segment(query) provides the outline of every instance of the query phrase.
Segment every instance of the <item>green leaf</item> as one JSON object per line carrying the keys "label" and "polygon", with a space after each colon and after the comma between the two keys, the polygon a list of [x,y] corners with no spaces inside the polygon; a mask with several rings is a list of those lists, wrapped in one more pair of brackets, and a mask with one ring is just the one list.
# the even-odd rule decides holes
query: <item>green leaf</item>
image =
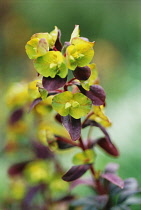
{"label": "green leaf", "polygon": [[83,116],[87,115],[91,109],[92,102],[91,101],[91,100],[81,93],[77,93],[73,94],[71,92],[67,91],[64,92],[59,94],[55,96],[54,97],[52,101],[52,105],[54,110],[55,110],[62,116],[67,116],[68,114],[72,116],[73,118],[78,119],[82,117]]}
{"label": "green leaf", "polygon": [[57,75],[58,75],[62,78],[65,78],[68,72],[68,70],[66,66],[64,56],[60,53],[62,52],[56,51],[48,51],[44,56],[37,58],[34,62],[35,69],[36,69],[38,73],[45,77],[51,76],[49,77],[53,78]]}
{"label": "green leaf", "polygon": [[73,158],[73,163],[76,165],[86,164],[90,164],[94,163],[96,156],[95,152],[91,149],[87,149],[89,150],[86,150],[82,152],[75,154],[75,156]]}

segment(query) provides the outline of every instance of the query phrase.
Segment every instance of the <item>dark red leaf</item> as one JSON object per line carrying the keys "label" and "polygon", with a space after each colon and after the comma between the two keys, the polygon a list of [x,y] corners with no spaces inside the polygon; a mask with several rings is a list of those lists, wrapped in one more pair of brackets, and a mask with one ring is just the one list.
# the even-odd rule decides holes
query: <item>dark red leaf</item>
{"label": "dark red leaf", "polygon": [[9,124],[14,124],[15,123],[22,118],[23,114],[23,109],[18,109],[14,111],[11,115],[9,119]]}
{"label": "dark red leaf", "polygon": [[56,120],[60,123],[62,123],[62,119],[61,115],[57,113],[55,117]]}
{"label": "dark red leaf", "polygon": [[26,161],[18,163],[12,165],[8,170],[8,174],[11,176],[16,176],[22,173],[25,167],[30,161]]}
{"label": "dark red leaf", "polygon": [[105,101],[106,95],[104,90],[101,86],[97,85],[92,85],[91,87],[90,85],[90,89],[91,90],[87,91],[81,86],[78,86],[78,87],[82,93],[88,97],[89,98],[90,98],[93,104],[94,105],[99,106],[105,104]]}
{"label": "dark red leaf", "polygon": [[62,178],[63,180],[68,182],[73,181],[77,179],[83,175],[90,167],[90,165],[88,164],[84,165],[82,165],[72,166],[72,167]]}
{"label": "dark red leaf", "polygon": [[124,188],[124,182],[120,177],[113,173],[105,173],[100,175],[102,176],[101,177],[116,185],[120,187],[120,188]]}
{"label": "dark red leaf", "polygon": [[38,103],[42,101],[42,98],[38,98],[34,100],[30,106],[29,111],[30,112]]}
{"label": "dark red leaf", "polygon": [[62,31],[58,30],[58,34],[57,39],[55,43],[55,48],[59,51],[61,51],[62,48],[62,44],[60,38],[61,40],[61,32]]}
{"label": "dark red leaf", "polygon": [[76,68],[73,72],[74,75],[76,79],[81,80],[86,80],[90,77],[91,73],[91,71],[89,67],[87,66],[83,67],[76,67]]}
{"label": "dark red leaf", "polygon": [[[68,149],[68,148],[71,148],[74,147],[75,145],[72,145],[72,144],[68,143],[68,141],[72,141],[63,137],[58,136],[56,138],[57,141],[56,142],[58,144],[58,147],[59,149]],[[76,145],[77,145],[77,144]]]}
{"label": "dark red leaf", "polygon": [[33,141],[32,144],[33,144],[33,148],[37,157],[43,159],[50,159],[54,157],[54,155],[47,146],[45,146],[36,141]]}
{"label": "dark red leaf", "polygon": [[57,75],[53,78],[49,77],[43,77],[42,82],[43,87],[48,91],[52,91],[62,87],[64,86],[67,80],[67,77],[63,78],[62,78]]}
{"label": "dark red leaf", "polygon": [[107,140],[108,139],[104,137],[99,139],[98,138],[97,144],[109,154],[113,156],[117,156],[115,157],[119,156],[119,153],[117,149],[112,142]]}
{"label": "dark red leaf", "polygon": [[69,133],[71,137],[72,140],[74,141],[79,139],[81,134],[81,120],[79,119],[75,119],[69,115],[68,116],[62,117],[62,123]]}

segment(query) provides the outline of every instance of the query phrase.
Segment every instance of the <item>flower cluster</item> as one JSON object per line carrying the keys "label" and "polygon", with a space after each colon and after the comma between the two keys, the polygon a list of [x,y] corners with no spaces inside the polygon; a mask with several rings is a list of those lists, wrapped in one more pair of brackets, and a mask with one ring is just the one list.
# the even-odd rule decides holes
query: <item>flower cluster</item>
{"label": "flower cluster", "polygon": [[[7,94],[7,103],[11,110],[11,112],[8,123],[8,133],[5,151],[9,152],[14,150],[28,154],[24,160],[14,164],[9,168],[8,173],[12,180],[10,199],[6,199],[5,208],[9,207],[10,201],[16,203],[18,209],[61,209],[63,205],[64,209],[117,209],[126,209],[134,203],[141,203],[135,195],[140,192],[139,187],[135,179],[128,179],[124,181],[116,174],[119,165],[112,163],[108,164],[104,170],[96,170],[95,165],[97,154],[95,148],[100,148],[106,153],[116,158],[119,154],[118,150],[112,141],[107,131],[107,127],[111,126],[110,120],[104,113],[106,95],[104,90],[99,84],[98,73],[95,65],[92,61],[94,54],[94,42],[90,42],[86,37],[80,37],[79,25],[76,25],[71,35],[69,42],[65,42],[63,47],[61,41],[61,31],[56,27],[51,33],[38,33],[33,35],[26,45],[26,52],[29,58],[33,60],[35,68],[37,72],[38,78],[28,84],[22,83],[12,86]],[[67,157],[74,147],[78,150],[73,156],[72,160],[73,166],[65,173],[64,161],[60,164],[58,156],[63,150],[67,151]],[[92,189],[92,195],[78,200],[72,192],[72,189],[81,184],[86,185]],[[102,137],[96,138],[92,130],[96,126],[102,133]],[[81,134],[86,127],[89,128],[87,137],[84,138]],[[91,178],[84,179],[80,178],[89,171],[91,174]]]}

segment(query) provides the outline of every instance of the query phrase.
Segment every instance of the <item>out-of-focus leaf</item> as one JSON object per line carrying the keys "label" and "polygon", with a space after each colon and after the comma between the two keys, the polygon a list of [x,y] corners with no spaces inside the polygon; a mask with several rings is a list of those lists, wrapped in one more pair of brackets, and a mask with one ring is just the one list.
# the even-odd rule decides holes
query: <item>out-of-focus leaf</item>
{"label": "out-of-focus leaf", "polygon": [[31,104],[29,110],[30,111],[39,103],[42,101],[42,98],[38,98],[34,100]]}
{"label": "out-of-focus leaf", "polygon": [[65,85],[66,81],[67,81],[67,77],[63,78],[62,78],[57,75],[53,78],[49,77],[43,77],[42,83],[44,88],[48,91],[56,90],[56,89],[60,88]]}
{"label": "out-of-focus leaf", "polygon": [[105,173],[116,173],[119,167],[119,164],[115,163],[108,163],[105,168]]}
{"label": "out-of-focus leaf", "polygon": [[33,144],[33,148],[35,152],[37,157],[43,159],[50,159],[54,157],[54,155],[47,146],[45,146],[42,144],[36,141],[33,141],[32,144]]}
{"label": "out-of-focus leaf", "polygon": [[40,88],[39,86],[39,92],[42,99],[43,100],[45,100],[47,97],[48,93],[44,88]]}
{"label": "out-of-focus leaf", "polygon": [[73,158],[73,162],[75,165],[88,164],[92,164],[95,160],[96,155],[94,151],[95,150],[89,149],[85,150],[85,151],[75,154]]}
{"label": "out-of-focus leaf", "polygon": [[107,140],[108,139],[104,137],[102,138],[101,138],[97,140],[97,144],[105,151],[109,154],[116,157],[119,156],[119,153],[117,149],[112,142]]}
{"label": "out-of-focus leaf", "polygon": [[26,195],[25,196],[25,197],[22,202],[22,208],[25,209],[29,208],[32,201],[32,200],[37,193],[40,192],[44,191],[44,190],[46,186],[43,184],[38,184],[40,185],[33,186],[29,188]]}
{"label": "out-of-focus leaf", "polygon": [[81,177],[90,167],[90,165],[88,164],[84,165],[82,165],[72,166],[70,170],[64,175],[63,176],[62,178],[63,180],[68,182],[73,181]]}
{"label": "out-of-focus leaf", "polygon": [[100,175],[102,176],[101,177],[116,185],[123,189],[124,187],[124,182],[120,177],[115,174],[111,173],[105,173]]}
{"label": "out-of-focus leaf", "polygon": [[9,122],[11,125],[15,123],[22,118],[23,114],[23,109],[20,108],[20,109],[15,110],[11,115],[9,119]]}
{"label": "out-of-focus leaf", "polygon": [[86,80],[90,77],[91,73],[91,71],[89,67],[87,66],[83,67],[75,67],[77,68],[73,71],[73,75],[74,75],[76,79],[81,80]]}
{"label": "out-of-focus leaf", "polygon": [[109,198],[108,195],[100,195],[98,196],[91,196],[83,198],[76,200],[71,203],[73,207],[74,206],[83,206],[83,209],[90,209],[88,210],[92,209],[91,210],[95,209],[100,210],[101,208],[101,210],[105,208],[103,207],[105,207],[107,203]]}
{"label": "out-of-focus leaf", "polygon": [[70,135],[72,140],[74,141],[79,139],[81,134],[81,120],[79,119],[75,119],[69,115],[65,117],[62,117],[62,122],[64,126]]}
{"label": "out-of-focus leaf", "polygon": [[81,185],[86,185],[93,188],[94,190],[95,186],[95,185],[92,179],[91,178],[87,179],[80,179],[82,178],[75,180],[71,182],[70,187],[70,189],[72,189],[76,187],[77,186],[83,184]]}
{"label": "out-of-focus leaf", "polygon": [[129,198],[124,202],[125,204],[130,206],[131,205],[141,205],[141,197],[131,197]]}
{"label": "out-of-focus leaf", "polygon": [[129,197],[134,196],[136,194],[137,194],[141,193],[141,191],[137,190],[125,190],[121,191],[121,192],[118,198],[117,203],[121,203],[125,201],[127,199],[129,199]]}
{"label": "out-of-focus leaf", "polygon": [[30,161],[25,161],[23,162],[22,162],[14,164],[11,166],[10,167],[8,170],[8,174],[11,176],[16,176],[22,173],[24,169],[26,166]]}

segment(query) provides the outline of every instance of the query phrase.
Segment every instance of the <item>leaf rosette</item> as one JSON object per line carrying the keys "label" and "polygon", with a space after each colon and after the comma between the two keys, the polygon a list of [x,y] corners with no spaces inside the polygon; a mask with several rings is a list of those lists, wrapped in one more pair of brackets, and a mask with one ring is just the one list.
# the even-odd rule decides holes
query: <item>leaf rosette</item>
{"label": "leaf rosette", "polygon": [[65,91],[65,92],[58,94],[53,98],[52,103],[53,109],[57,111],[61,116],[64,116],[71,115],[73,118],[78,119],[88,114],[91,109],[92,104],[91,100],[81,93],[77,93],[73,94],[69,91]]}

